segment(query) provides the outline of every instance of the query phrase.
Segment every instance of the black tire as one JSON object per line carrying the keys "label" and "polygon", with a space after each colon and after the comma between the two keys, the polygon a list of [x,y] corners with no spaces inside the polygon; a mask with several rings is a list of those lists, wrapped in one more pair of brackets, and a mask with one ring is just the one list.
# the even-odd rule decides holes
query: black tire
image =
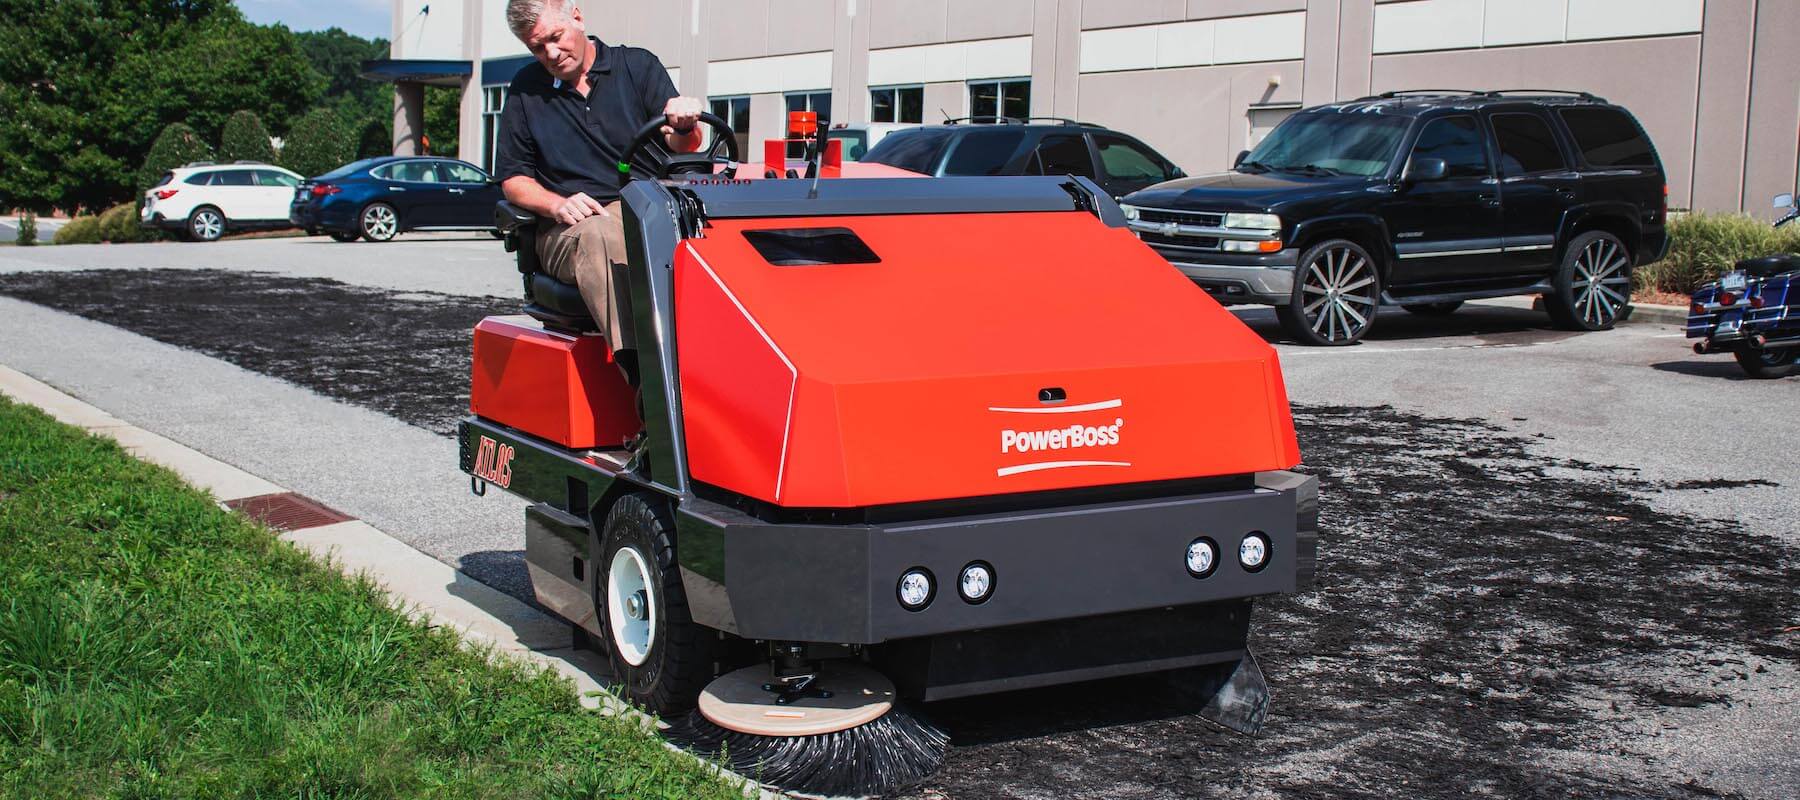
{"label": "black tire", "polygon": [[1418,316],[1433,317],[1441,317],[1451,315],[1463,305],[1463,300],[1433,303],[1417,304],[1403,304],[1402,308],[1408,312]]}
{"label": "black tire", "polygon": [[397,212],[391,205],[384,203],[371,203],[363,208],[358,215],[358,231],[362,237],[372,242],[384,242],[392,240],[400,231],[400,220]]}
{"label": "black tire", "polygon": [[333,231],[329,232],[330,238],[341,243],[350,243],[362,238],[362,234],[358,232],[348,232]]}
{"label": "black tire", "polygon": [[497,229],[490,229],[488,232],[495,240],[504,240],[505,234]]}
{"label": "black tire", "polygon": [[1734,351],[1734,356],[1742,369],[1751,377],[1761,379],[1771,379],[1785,377],[1795,372],[1797,360],[1800,360],[1800,348],[1772,348],[1760,350],[1751,350],[1747,348]]}
{"label": "black tire", "polygon": [[192,241],[203,242],[217,241],[225,232],[227,221],[221,210],[213,206],[204,205],[191,210],[184,229],[185,236]]}
{"label": "black tire", "polygon": [[1631,253],[1618,238],[1604,231],[1589,231],[1574,238],[1565,249],[1553,281],[1553,290],[1545,299],[1546,309],[1555,325],[1566,330],[1595,331],[1611,329],[1628,310],[1631,287]]}
{"label": "black tire", "polygon": [[[606,634],[604,644],[620,691],[628,700],[659,715],[668,716],[692,709],[702,689],[714,678],[715,654],[719,638],[716,632],[691,621],[673,545],[673,523],[665,503],[653,496],[639,493],[620,497],[607,516],[598,544],[600,557],[594,561],[596,616]],[[614,559],[623,559],[628,570],[637,568],[622,551],[630,549],[649,571],[645,587],[649,620],[633,620],[626,616],[627,609],[619,608],[620,620],[629,626],[647,623],[648,639],[623,638],[608,600],[614,578]]]}
{"label": "black tire", "polygon": [[1291,297],[1287,303],[1276,307],[1277,316],[1288,335],[1302,344],[1318,346],[1343,346],[1358,343],[1373,327],[1381,296],[1381,284],[1378,264],[1363,247],[1347,239],[1329,239],[1309,247],[1299,258]]}

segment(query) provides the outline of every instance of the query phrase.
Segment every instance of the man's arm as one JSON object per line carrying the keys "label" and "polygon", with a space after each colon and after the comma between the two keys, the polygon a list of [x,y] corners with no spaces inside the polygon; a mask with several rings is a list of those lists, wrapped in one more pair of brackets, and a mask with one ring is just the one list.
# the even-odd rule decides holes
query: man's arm
{"label": "man's arm", "polygon": [[607,216],[603,204],[584,193],[578,193],[565,197],[543,187],[536,179],[526,175],[515,175],[504,180],[501,185],[504,197],[510,202],[540,216],[551,218],[562,224],[572,225],[589,216]]}

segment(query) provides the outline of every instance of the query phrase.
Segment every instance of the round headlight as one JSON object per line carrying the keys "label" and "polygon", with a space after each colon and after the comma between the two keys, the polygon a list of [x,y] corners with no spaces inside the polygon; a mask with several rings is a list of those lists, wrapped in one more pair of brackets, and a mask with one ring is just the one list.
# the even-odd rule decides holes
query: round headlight
{"label": "round headlight", "polygon": [[904,572],[898,583],[897,592],[898,598],[903,607],[915,611],[921,610],[931,602],[935,591],[930,573],[923,568],[914,568]]}
{"label": "round headlight", "polygon": [[962,599],[973,604],[981,603],[989,597],[994,585],[994,571],[990,565],[978,561],[971,563],[964,567],[959,576],[958,589]]}
{"label": "round headlight", "polygon": [[1218,554],[1216,544],[1208,538],[1202,537],[1190,543],[1187,548],[1185,560],[1187,569],[1192,576],[1202,578],[1211,574],[1216,567]]}
{"label": "round headlight", "polygon": [[1267,565],[1271,545],[1265,535],[1259,532],[1252,532],[1244,537],[1239,548],[1239,559],[1244,568],[1248,571],[1255,572]]}

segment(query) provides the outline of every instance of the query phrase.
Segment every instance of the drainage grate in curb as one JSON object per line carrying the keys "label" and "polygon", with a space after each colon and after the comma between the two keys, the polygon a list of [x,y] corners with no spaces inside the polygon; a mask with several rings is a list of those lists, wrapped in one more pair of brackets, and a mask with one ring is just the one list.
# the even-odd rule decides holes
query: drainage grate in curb
{"label": "drainage grate in curb", "polygon": [[225,501],[224,505],[272,528],[282,531],[292,531],[323,526],[352,520],[353,518],[296,493],[284,492]]}

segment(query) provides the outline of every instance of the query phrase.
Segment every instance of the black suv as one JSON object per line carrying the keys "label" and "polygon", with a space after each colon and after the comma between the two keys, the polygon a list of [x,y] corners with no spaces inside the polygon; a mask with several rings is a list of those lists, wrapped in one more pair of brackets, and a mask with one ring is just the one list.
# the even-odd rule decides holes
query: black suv
{"label": "black suv", "polygon": [[[1058,118],[1029,118],[986,117],[951,120],[944,124],[911,128],[888,133],[862,159],[932,176],[1073,175],[1088,177],[1116,198],[1151,185],[1186,176],[1182,171],[1156,151],[1134,137],[1097,125]],[[959,124],[971,121],[993,124]]]}
{"label": "black suv", "polygon": [[1345,346],[1366,336],[1381,305],[1399,305],[1416,314],[1446,315],[1470,299],[1540,292],[1555,323],[1580,331],[1611,328],[1628,305],[1633,267],[1661,258],[1665,249],[1666,187],[1664,171],[1646,134],[1628,111],[1587,93],[1523,91],[1392,93],[1298,111],[1283,122],[1252,151],[1240,152],[1233,172],[1176,180],[1144,189],[1123,199],[1125,213],[1138,236],[1221,302],[1273,304],[1286,331],[1302,343]]}

